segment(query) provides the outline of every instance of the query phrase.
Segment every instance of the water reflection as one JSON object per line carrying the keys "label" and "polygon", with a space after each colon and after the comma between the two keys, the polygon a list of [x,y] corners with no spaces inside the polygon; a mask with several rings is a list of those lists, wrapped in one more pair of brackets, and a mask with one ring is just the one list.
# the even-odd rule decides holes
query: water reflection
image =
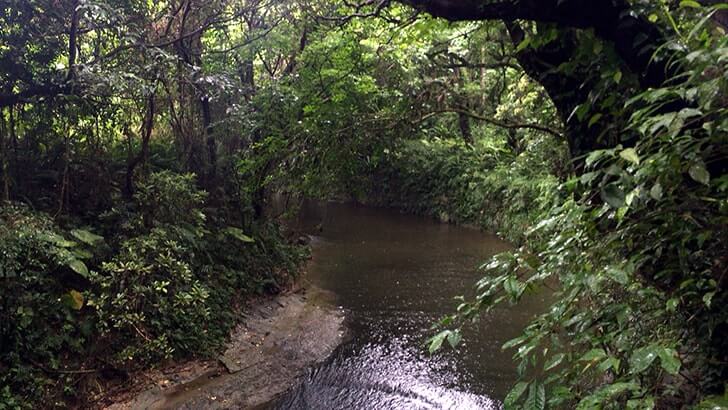
{"label": "water reflection", "polygon": [[500,405],[492,399],[451,388],[445,387],[458,377],[454,363],[423,356],[420,349],[413,349],[406,340],[394,339],[385,344],[370,343],[360,347],[349,347],[352,351],[342,352],[329,363],[310,371],[300,387],[287,396],[278,404],[278,408],[340,409],[497,409]]}
{"label": "water reflection", "polygon": [[479,276],[477,267],[491,255],[508,249],[509,245],[492,236],[468,229],[437,223],[428,219],[354,205],[331,204],[311,204],[303,210],[299,223],[302,229],[313,235],[313,258],[308,267],[308,278],[314,285],[335,293],[338,303],[346,309],[352,334],[352,341],[339,348],[328,362],[310,371],[305,379],[274,406],[280,409],[496,409],[516,378],[510,352],[501,351],[500,346],[507,340],[518,335],[541,302],[534,300],[515,309],[498,309],[464,332],[465,343],[455,353],[450,349],[432,356],[426,353],[423,344],[432,333],[431,327],[440,317],[453,312],[455,296],[469,293]]}

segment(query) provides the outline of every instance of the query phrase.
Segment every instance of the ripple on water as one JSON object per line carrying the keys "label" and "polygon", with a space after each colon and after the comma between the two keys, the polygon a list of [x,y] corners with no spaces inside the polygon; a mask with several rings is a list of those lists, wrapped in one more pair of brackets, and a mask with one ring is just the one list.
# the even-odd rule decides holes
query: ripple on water
{"label": "ripple on water", "polygon": [[517,376],[510,352],[503,352],[500,347],[508,340],[516,336],[543,304],[535,299],[516,308],[497,309],[481,318],[480,323],[463,328],[463,341],[458,350],[429,355],[423,344],[433,334],[432,325],[445,315],[452,314],[456,306],[455,296],[472,294],[472,287],[482,275],[476,268],[492,255],[511,248],[495,236],[390,211],[348,204],[312,203],[304,207],[299,222],[302,230],[316,236],[312,239],[313,257],[307,268],[307,281],[334,294],[337,303],[346,310],[351,340],[339,348],[329,361],[311,370],[300,384],[278,401],[275,408],[286,409],[498,409]]}
{"label": "ripple on water", "polygon": [[277,403],[276,409],[469,409],[501,409],[500,403],[488,397],[459,390],[447,385],[455,385],[459,376],[455,363],[445,355],[431,356],[423,355],[421,349],[413,348],[410,342],[396,338],[382,344],[368,344],[349,352],[340,352],[330,362],[309,371],[299,387],[290,392]]}

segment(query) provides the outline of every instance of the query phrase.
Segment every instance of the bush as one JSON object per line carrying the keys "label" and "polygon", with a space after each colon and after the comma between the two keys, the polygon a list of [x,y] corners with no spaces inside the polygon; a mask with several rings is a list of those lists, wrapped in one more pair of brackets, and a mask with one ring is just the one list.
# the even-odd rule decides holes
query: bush
{"label": "bush", "polygon": [[399,146],[378,169],[376,175],[380,183],[373,185],[382,189],[371,193],[372,200],[381,204],[400,207],[409,212],[433,216],[443,221],[476,225],[485,230],[496,232],[515,243],[523,241],[523,233],[546,211],[558,201],[557,189],[558,179],[550,173],[549,164],[534,167],[522,166],[532,162],[530,156],[524,153],[516,157],[505,148],[483,144],[470,147],[459,141],[436,138],[432,140],[408,141]]}
{"label": "bush", "polygon": [[47,215],[19,205],[0,206],[0,291],[3,296],[0,307],[0,407],[16,408],[18,403],[39,403],[45,400],[77,396],[81,378],[94,373],[93,369],[114,369],[135,370],[157,364],[160,360],[214,354],[227,338],[236,321],[238,303],[254,292],[281,290],[304,256],[299,248],[286,244],[275,224],[259,224],[252,233],[233,226],[208,220],[204,212],[206,193],[196,188],[194,174],[181,175],[163,171],[151,174],[139,186],[133,202],[106,213],[105,218],[116,223],[107,225],[106,235],[114,240],[107,244],[102,237],[82,229],[63,229]]}
{"label": "bush", "polygon": [[[46,214],[32,211],[22,205],[7,205],[0,208],[0,292],[3,296],[0,309],[0,385],[4,386],[1,396],[6,405],[11,406],[13,395],[30,399],[39,399],[49,391],[63,391],[64,382],[55,372],[64,365],[77,365],[85,355],[87,343],[93,336],[93,321],[81,311],[84,301],[81,291],[87,283],[90,273],[82,259],[91,256],[82,240],[71,240],[51,220]],[[74,235],[92,243],[100,239],[86,231],[75,230]]]}
{"label": "bush", "polygon": [[[485,275],[477,285],[477,297],[459,306],[456,314],[443,320],[443,327],[456,327],[505,302],[517,302],[527,293],[549,287],[551,305],[526,328],[522,335],[506,343],[503,348],[514,348],[520,379],[506,399],[506,407],[531,409],[536,402],[551,408],[690,408],[725,408],[728,398],[728,293],[726,289],[728,234],[728,148],[727,76],[710,73],[725,62],[726,38],[702,44],[685,57],[685,79],[634,96],[625,107],[632,113],[624,134],[634,135],[636,144],[592,151],[584,160],[584,173],[563,184],[570,197],[534,227],[529,249],[498,255],[487,265]],[[459,331],[447,329],[431,340],[435,343]],[[666,46],[678,50],[688,50],[679,40]]]}
{"label": "bush", "polygon": [[121,225],[136,227],[137,234],[122,241],[118,253],[108,262],[103,264],[99,275],[95,276],[96,291],[93,301],[96,307],[102,335],[114,342],[109,342],[118,365],[147,365],[171,357],[178,358],[212,353],[224,342],[235,322],[235,304],[240,296],[269,289],[280,289],[276,275],[281,274],[285,280],[301,261],[295,248],[283,244],[284,240],[273,227],[259,227],[254,239],[235,226],[216,225],[209,221],[203,210],[206,193],[196,188],[194,174],[179,174],[163,171],[151,175],[140,184],[134,198],[136,212],[126,214]]}
{"label": "bush", "polygon": [[197,278],[189,261],[190,249],[178,241],[170,231],[155,227],[149,234],[125,241],[119,254],[110,261],[102,265],[102,273],[98,275],[97,283],[99,287],[98,295],[92,300],[99,316],[102,336],[115,338],[115,355],[122,361],[137,361],[144,364],[171,357],[176,352],[205,352],[215,341],[210,341],[206,331],[211,314],[207,302],[211,290]]}

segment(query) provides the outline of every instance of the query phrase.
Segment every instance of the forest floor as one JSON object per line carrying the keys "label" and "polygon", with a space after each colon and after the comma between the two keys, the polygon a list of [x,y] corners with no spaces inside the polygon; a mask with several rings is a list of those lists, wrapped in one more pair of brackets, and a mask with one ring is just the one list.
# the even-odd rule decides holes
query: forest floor
{"label": "forest floor", "polygon": [[310,287],[298,289],[274,298],[258,299],[251,302],[241,323],[235,328],[223,354],[216,360],[194,360],[147,372],[139,376],[136,386],[108,399],[106,408],[115,410],[138,409],[190,409],[251,408],[265,405],[292,387],[307,367],[325,360],[344,340],[346,336],[343,311],[335,307],[332,296],[321,289]]}

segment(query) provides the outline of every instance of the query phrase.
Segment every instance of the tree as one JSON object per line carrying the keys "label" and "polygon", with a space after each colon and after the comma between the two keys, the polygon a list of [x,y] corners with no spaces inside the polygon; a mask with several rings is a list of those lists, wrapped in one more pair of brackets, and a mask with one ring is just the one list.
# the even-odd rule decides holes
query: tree
{"label": "tree", "polygon": [[[632,12],[632,5],[625,0],[614,1],[610,0],[590,1],[579,0],[515,1],[484,2],[478,1],[453,1],[445,0],[423,1],[403,1],[418,9],[452,21],[471,20],[500,20],[504,22],[518,51],[516,56],[520,64],[532,78],[542,84],[555,104],[566,127],[566,133],[573,156],[577,158],[599,147],[614,146],[622,142],[618,136],[610,135],[610,126],[614,124],[615,117],[601,114],[596,121],[603,120],[596,126],[574,116],[575,110],[586,103],[595,104],[593,91],[601,76],[608,70],[614,68],[619,78],[633,73],[639,90],[659,86],[676,74],[677,67],[669,64],[669,59],[655,55],[666,39],[660,28],[641,14]],[[579,33],[576,29],[590,31],[609,48],[613,49],[617,58],[600,65],[592,64],[591,58],[604,58],[601,49],[594,55],[583,52],[584,48],[592,46],[593,42],[588,34]],[[617,90],[625,92],[631,87],[615,84]],[[517,23],[524,20],[535,23]]]}

